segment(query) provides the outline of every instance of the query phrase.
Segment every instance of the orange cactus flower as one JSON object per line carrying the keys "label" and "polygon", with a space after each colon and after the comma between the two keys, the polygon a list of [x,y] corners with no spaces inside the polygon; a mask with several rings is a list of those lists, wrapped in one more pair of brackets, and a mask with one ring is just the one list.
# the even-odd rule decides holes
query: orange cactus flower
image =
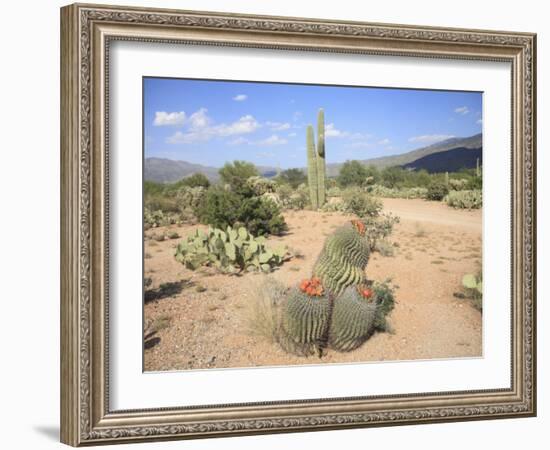
{"label": "orange cactus flower", "polygon": [[371,289],[367,287],[361,286],[359,286],[358,289],[359,294],[364,298],[367,299],[369,299],[374,295],[374,291]]}
{"label": "orange cactus flower", "polygon": [[303,280],[300,284],[300,290],[310,296],[322,296],[324,291],[321,281],[318,277],[314,277],[311,279],[307,279]]}
{"label": "orange cactus flower", "polygon": [[353,225],[361,236],[363,236],[364,235],[366,231],[366,227],[364,223],[362,221],[355,219],[353,220],[351,220],[352,226]]}

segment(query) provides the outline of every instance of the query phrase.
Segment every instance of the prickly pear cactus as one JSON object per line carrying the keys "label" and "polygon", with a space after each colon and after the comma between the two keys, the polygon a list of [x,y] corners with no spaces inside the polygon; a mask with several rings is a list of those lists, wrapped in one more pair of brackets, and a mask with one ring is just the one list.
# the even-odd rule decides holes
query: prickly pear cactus
{"label": "prickly pear cactus", "polygon": [[376,326],[376,320],[379,313],[379,308],[375,298],[374,291],[367,287],[361,286],[350,286],[335,300],[329,336],[329,343],[330,347],[337,351],[344,352],[352,351],[362,345],[371,335],[374,331]]}
{"label": "prickly pear cactus", "polygon": [[368,243],[364,236],[364,224],[358,220],[343,226],[335,230],[333,234],[326,239],[324,246],[314,267],[313,272],[314,276],[319,277],[324,287],[331,292],[337,295],[341,293],[348,286],[360,284],[365,280],[365,269],[369,260],[370,250]]}
{"label": "prickly pear cactus", "polygon": [[295,288],[290,291],[283,314],[282,325],[282,338],[279,342],[285,351],[300,355],[312,355],[320,344],[327,332],[330,315],[329,300],[318,278],[302,281],[300,288]]}

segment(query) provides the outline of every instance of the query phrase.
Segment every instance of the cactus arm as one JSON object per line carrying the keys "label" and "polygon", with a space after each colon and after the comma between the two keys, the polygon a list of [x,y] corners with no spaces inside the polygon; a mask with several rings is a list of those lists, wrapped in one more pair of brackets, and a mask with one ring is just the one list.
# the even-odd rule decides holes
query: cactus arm
{"label": "cactus arm", "polygon": [[307,172],[308,176],[308,182],[310,193],[310,198],[313,209],[317,210],[319,206],[318,199],[318,186],[317,163],[317,157],[315,149],[314,137],[313,132],[313,127],[310,125],[308,125],[306,135],[307,159],[308,168]]}
{"label": "cactus arm", "polygon": [[326,196],[325,184],[326,176],[325,146],[325,137],[324,114],[324,110],[320,109],[318,113],[317,130],[317,166],[318,188],[318,206],[321,207],[324,205]]}

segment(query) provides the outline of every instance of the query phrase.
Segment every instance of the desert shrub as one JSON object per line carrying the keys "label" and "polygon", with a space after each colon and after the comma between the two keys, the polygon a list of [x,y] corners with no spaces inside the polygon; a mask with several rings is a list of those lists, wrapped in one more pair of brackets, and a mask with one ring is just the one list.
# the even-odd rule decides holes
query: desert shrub
{"label": "desert shrub", "polygon": [[288,205],[291,197],[294,192],[294,189],[288,184],[280,184],[275,186],[275,193],[278,195],[283,207],[288,209]]}
{"label": "desert shrub", "polygon": [[428,188],[426,199],[434,201],[439,201],[443,200],[449,191],[447,186],[443,183],[433,182]]}
{"label": "desert shrub", "polygon": [[192,188],[197,187],[207,188],[210,186],[210,182],[208,178],[204,174],[200,173],[195,173],[191,175],[180,180],[179,184]]}
{"label": "desert shrub", "polygon": [[292,189],[288,184],[284,184],[276,186],[275,191],[279,198],[282,208],[286,209],[299,210],[303,210],[308,206],[309,202],[309,191],[306,185],[304,184],[299,185],[296,189]]}
{"label": "desert shrub", "polygon": [[374,291],[377,304],[379,309],[376,317],[375,324],[376,329],[382,331],[389,331],[389,325],[386,316],[394,309],[395,303],[395,291],[398,286],[393,285],[390,279],[388,279],[383,282],[374,282],[371,287]]}
{"label": "desert shrub", "polygon": [[377,217],[380,213],[383,207],[382,203],[377,199],[367,194],[353,190],[344,193],[343,198],[347,212],[354,214],[360,218],[371,217]]}
{"label": "desert shrub", "polygon": [[329,197],[328,200],[320,209],[324,212],[339,212],[348,213],[347,205],[341,197]]}
{"label": "desert shrub", "polygon": [[301,184],[306,182],[307,178],[304,172],[300,169],[295,168],[291,168],[283,171],[279,174],[276,181],[280,184],[285,184],[295,189]]}
{"label": "desert shrub", "polygon": [[381,180],[381,184],[389,188],[396,187],[399,183],[404,181],[406,177],[406,172],[402,168],[398,167],[385,167],[380,173]]}
{"label": "desert shrub", "polygon": [[395,248],[393,244],[387,240],[385,239],[380,239],[375,242],[375,245],[373,251],[375,251],[385,257],[393,257],[395,254]]}
{"label": "desert shrub", "polygon": [[465,187],[465,189],[470,190],[481,190],[482,188],[482,177],[480,176],[472,176],[468,181],[468,182]]}
{"label": "desert shrub", "polygon": [[326,196],[330,198],[331,197],[338,197],[342,195],[342,191],[339,187],[335,186],[330,188],[329,188],[326,193]]}
{"label": "desert shrub", "polygon": [[471,274],[467,274],[463,276],[462,283],[463,287],[466,292],[467,297],[472,300],[472,305],[478,310],[482,311],[483,284],[482,274],[481,270],[477,275]]}
{"label": "desert shrub", "polygon": [[224,229],[230,226],[243,226],[254,235],[279,234],[287,231],[288,227],[284,220],[280,209],[274,202],[269,199],[257,197],[244,197],[234,192],[216,188],[213,188],[208,190],[204,199],[199,206],[195,209],[195,213],[198,219],[203,223],[211,225],[217,228]]}
{"label": "desert shrub", "polygon": [[286,247],[271,249],[266,246],[264,237],[256,237],[243,227],[237,228],[228,227],[224,230],[209,227],[207,231],[197,230],[178,245],[175,256],[176,260],[182,263],[190,270],[195,270],[204,265],[213,266],[225,273],[233,273],[245,271],[256,271],[269,272],[291,257]]}
{"label": "desert shrub", "polygon": [[377,184],[367,188],[367,192],[374,196],[380,197],[391,198],[400,198],[409,199],[422,198],[426,198],[428,189],[424,187],[394,188],[389,188],[382,185]]}
{"label": "desert shrub", "polygon": [[258,176],[254,176],[247,179],[246,182],[247,187],[252,191],[255,196],[260,196],[266,193],[271,193],[275,192],[276,183],[272,180],[262,177]]}
{"label": "desert shrub", "polygon": [[383,214],[378,217],[371,217],[363,218],[362,221],[365,225],[366,230],[365,235],[371,249],[371,251],[375,251],[379,250],[378,243],[388,238],[393,231],[395,225],[400,222],[399,217],[389,213]]}
{"label": "desert shrub", "polygon": [[201,202],[194,209],[195,214],[200,222],[211,225],[217,228],[225,228],[232,225],[238,221],[238,212],[242,199],[239,195],[231,191],[227,191],[220,188],[210,188]]}
{"label": "desert shrub", "polygon": [[253,234],[261,236],[269,234],[279,235],[288,230],[288,227],[282,215],[279,207],[271,200],[263,198],[252,197],[244,200],[241,204],[238,211],[238,219],[237,223],[241,223]]}
{"label": "desert shrub", "polygon": [[146,207],[144,209],[144,228],[147,229],[181,223],[180,215],[177,213],[166,213],[160,210],[152,210]]}
{"label": "desert shrub", "polygon": [[254,165],[245,161],[239,161],[237,160],[232,163],[226,163],[219,171],[222,183],[228,184],[234,192],[241,193],[245,187],[246,189],[246,182],[250,177],[254,177],[260,175]]}
{"label": "desert shrub", "polygon": [[445,202],[450,206],[454,208],[465,209],[477,209],[482,207],[482,192],[479,190],[463,190],[461,191],[450,191],[445,198]]}
{"label": "desert shrub", "polygon": [[467,184],[468,186],[469,180],[467,179],[461,178],[455,179],[453,178],[449,180],[449,186],[450,190],[453,190],[457,191],[466,189]]}
{"label": "desert shrub", "polygon": [[366,169],[365,165],[356,160],[351,160],[344,163],[341,168],[338,176],[337,181],[340,186],[345,187],[354,185],[358,186],[362,185],[366,178],[369,176]]}

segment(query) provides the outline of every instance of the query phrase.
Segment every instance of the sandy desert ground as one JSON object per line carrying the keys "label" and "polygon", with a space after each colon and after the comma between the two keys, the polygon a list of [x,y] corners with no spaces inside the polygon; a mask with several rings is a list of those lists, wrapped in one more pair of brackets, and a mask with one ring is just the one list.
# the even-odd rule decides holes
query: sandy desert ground
{"label": "sandy desert ground", "polygon": [[[282,237],[269,237],[269,244],[283,244],[300,252],[304,257],[290,260],[270,275],[248,273],[238,277],[220,274],[209,268],[192,272],[176,261],[173,256],[178,240],[173,239],[160,242],[150,239],[145,240],[145,276],[153,278],[151,289],[156,289],[163,283],[173,283],[174,290],[144,303],[144,321],[152,332],[145,340],[144,369],[150,371],[329,363],[482,356],[482,314],[472,306],[469,300],[456,298],[453,293],[461,291],[461,279],[464,274],[477,272],[481,266],[482,211],[455,210],[443,204],[421,200],[383,199],[385,212],[392,212],[401,218],[389,240],[395,243],[395,256],[386,257],[374,252],[367,268],[367,278],[380,281],[391,278],[397,286],[395,308],[389,317],[392,333],[376,333],[360,348],[349,353],[330,352],[320,360],[316,355],[307,358],[288,355],[275,344],[249,331],[249,303],[253,301],[254,287],[268,275],[290,285],[308,277],[326,236],[351,218],[343,214],[306,211],[292,211],[284,213],[290,232]],[[150,230],[146,234],[176,231],[182,238],[198,227],[186,225]]]}

